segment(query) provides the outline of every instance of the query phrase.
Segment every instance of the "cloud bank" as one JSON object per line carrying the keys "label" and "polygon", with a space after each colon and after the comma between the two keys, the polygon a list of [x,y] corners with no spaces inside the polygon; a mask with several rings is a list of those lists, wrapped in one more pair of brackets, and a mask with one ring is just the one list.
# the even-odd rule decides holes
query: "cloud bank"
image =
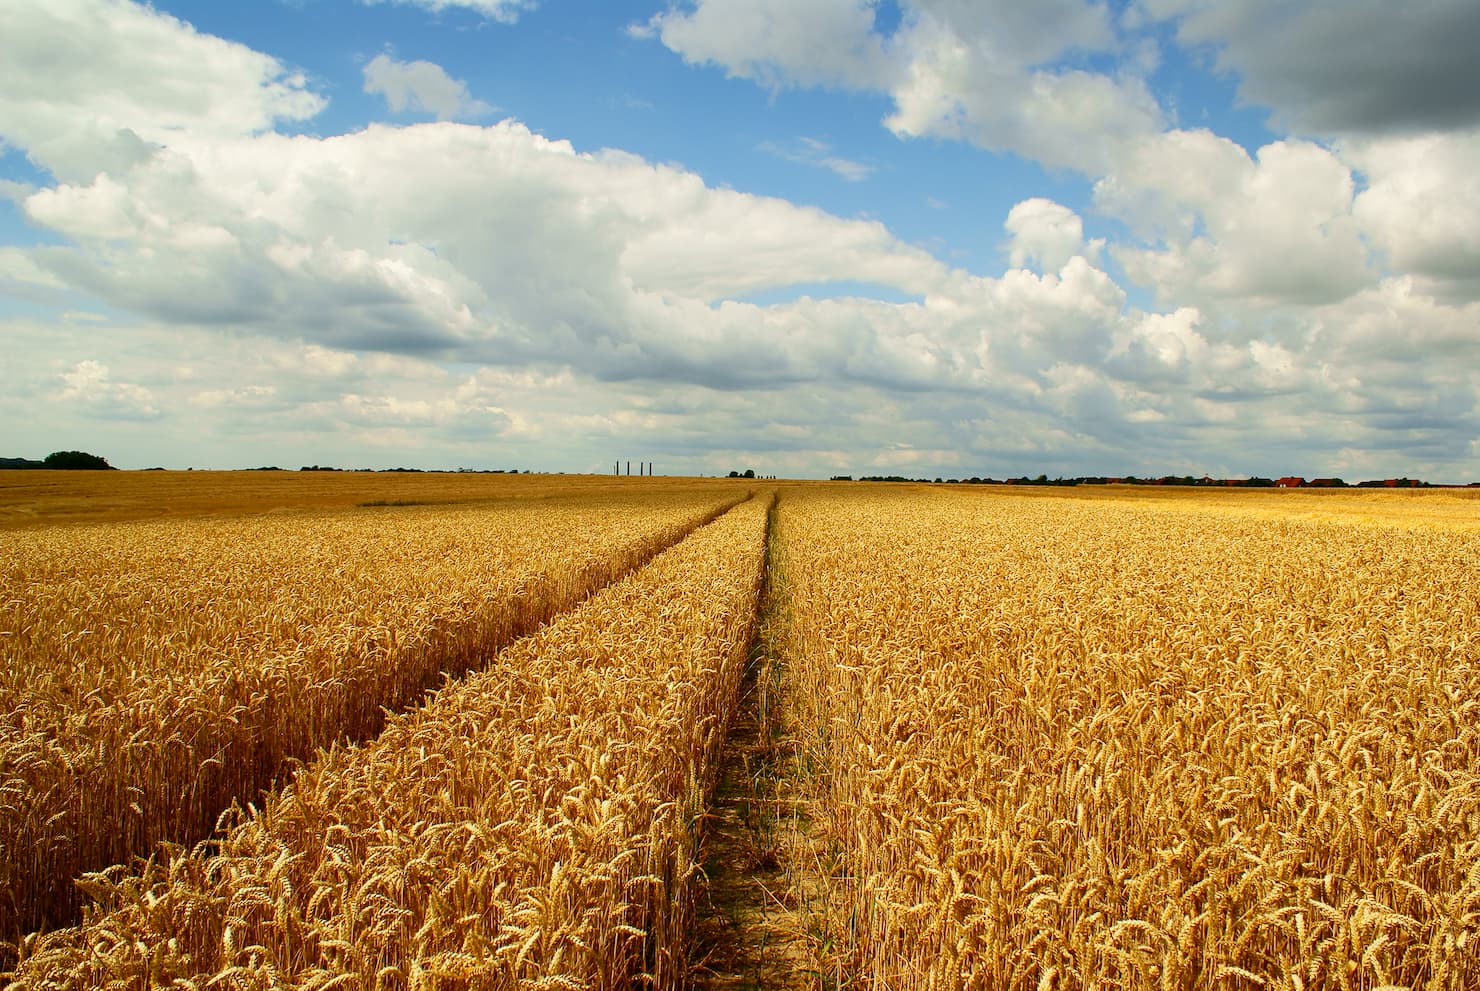
{"label": "cloud bank", "polygon": [[[1480,260],[1480,135],[1468,96],[1426,106],[1427,86],[1465,83],[1471,70],[1439,42],[1433,66],[1379,59],[1383,98],[1339,86],[1355,69],[1350,52],[1296,70],[1294,41],[1260,47],[1253,32],[1285,8],[1142,2],[1117,17],[1106,4],[1061,0],[1045,6],[915,0],[887,33],[868,0],[706,0],[657,13],[630,30],[685,59],[774,91],[815,87],[883,94],[892,108],[879,123],[901,139],[962,142],[1081,176],[1116,238],[1086,238],[1084,214],[1047,196],[1027,195],[999,220],[1006,269],[972,273],[900,238],[882,224],[714,185],[684,167],[551,139],[514,120],[469,125],[489,108],[436,64],[378,55],[363,67],[364,91],[384,97],[389,110],[438,118],[321,136],[297,132],[327,101],[291,66],[142,6],[117,0],[60,0],[0,11],[19,58],[0,64],[0,138],[46,177],[6,192],[40,239],[0,250],[0,287],[68,315],[48,322],[21,310],[0,316],[14,354],[16,385],[0,404],[10,422],[58,423],[57,449],[91,435],[142,452],[141,421],[191,463],[336,459],[451,467],[499,458],[549,468],[602,470],[616,450],[658,451],[672,470],[721,470],[753,463],[784,475],[889,469],[931,475],[1176,471],[1479,476]],[[1212,131],[1177,127],[1153,94],[1156,25],[1240,77],[1240,92],[1300,131],[1250,150]],[[767,150],[852,180],[871,174],[813,137]],[[1423,31],[1468,30],[1468,9],[1457,3],[1424,21]],[[1285,26],[1297,40],[1323,31],[1330,9],[1317,5]],[[510,23],[525,4],[463,4]]]}

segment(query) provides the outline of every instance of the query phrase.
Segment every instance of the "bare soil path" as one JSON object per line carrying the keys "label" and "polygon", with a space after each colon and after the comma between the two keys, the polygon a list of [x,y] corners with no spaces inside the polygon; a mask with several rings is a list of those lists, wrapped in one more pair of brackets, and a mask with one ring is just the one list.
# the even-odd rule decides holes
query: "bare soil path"
{"label": "bare soil path", "polygon": [[777,670],[768,656],[753,657],[751,671],[742,687],[741,705],[726,743],[723,769],[706,823],[703,857],[706,882],[702,884],[696,908],[697,930],[690,985],[697,989],[803,989],[819,987],[818,967],[802,910],[804,899],[796,890],[796,854],[806,843],[806,812],[791,793],[793,749],[783,737],[771,711]]}
{"label": "bare soil path", "polygon": [[787,732],[782,695],[785,689],[785,668],[769,648],[768,621],[776,593],[769,568],[761,596],[761,622],[721,761],[722,770],[706,821],[701,856],[705,877],[699,890],[689,986],[704,991],[812,989],[822,987],[816,939],[808,930],[807,891],[813,886],[807,865],[816,861],[811,855],[808,806],[796,791],[800,776],[798,748]]}

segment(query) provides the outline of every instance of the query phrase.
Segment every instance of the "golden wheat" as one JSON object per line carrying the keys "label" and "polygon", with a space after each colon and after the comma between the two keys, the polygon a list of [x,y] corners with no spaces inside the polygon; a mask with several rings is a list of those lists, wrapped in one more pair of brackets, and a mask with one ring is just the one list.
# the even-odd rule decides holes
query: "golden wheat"
{"label": "golden wheat", "polygon": [[840,947],[841,974],[862,987],[905,989],[1270,988],[1480,989],[1480,527],[1397,525],[1354,509],[1282,515],[1269,503],[1021,497],[956,490],[899,492],[849,489],[788,495],[778,514],[776,544],[784,602],[780,636],[799,720],[810,731],[822,866],[833,866],[834,906],[817,921]]}
{"label": "golden wheat", "polygon": [[295,516],[32,530],[8,535],[0,560],[0,938],[75,919],[77,876],[148,853],[159,840],[191,844],[207,836],[230,803],[254,801],[291,759],[337,740],[363,740],[379,730],[386,709],[404,708],[446,675],[455,675],[632,568],[722,509],[735,495],[671,491],[522,501],[487,507],[410,507]]}
{"label": "golden wheat", "polygon": [[660,487],[665,491],[714,496],[744,494],[744,483],[721,479],[661,478],[601,475],[546,475],[468,472],[265,471],[131,471],[109,472],[0,469],[0,531],[55,525],[114,523],[125,521],[295,513],[350,509],[357,506],[486,505],[512,500],[583,496],[600,499],[625,492],[631,494]]}
{"label": "golden wheat", "polygon": [[754,629],[768,508],[758,500],[741,505],[540,631],[501,652],[486,669],[445,687],[425,707],[391,720],[378,739],[362,747],[333,747],[216,843],[159,857],[139,876],[120,867],[87,879],[96,902],[84,927],[29,939],[12,989],[110,987],[439,988],[628,988],[638,982],[677,988],[683,980],[690,880],[699,824]]}
{"label": "golden wheat", "polygon": [[[791,725],[806,732],[814,850],[825,878],[805,882],[831,982],[874,989],[1480,989],[1480,506],[1440,494],[1038,493],[810,486],[791,490],[778,511],[775,642],[787,674]],[[753,622],[764,508],[752,503],[713,524],[390,727],[367,747],[336,746],[215,844],[163,852],[141,874],[116,866],[83,882],[96,901],[84,929],[28,938],[15,989],[108,986],[350,988],[679,986],[684,975],[693,848]],[[341,655],[363,630],[443,629],[434,610],[403,618],[435,589],[460,589],[457,568],[437,572],[399,531],[408,556],[384,564],[386,596],[361,612],[330,567],[318,567],[332,604],[311,621],[273,633],[283,645],[313,644],[337,614],[381,617],[344,626]],[[111,706],[136,669],[111,674],[87,635],[48,650],[86,662],[39,694],[80,725]],[[128,581],[78,580],[72,629],[89,629]],[[225,592],[201,602],[201,623],[238,627],[262,606],[234,605]],[[62,749],[58,760],[82,767],[150,742],[149,733],[95,750]],[[138,684],[167,685],[168,649],[138,664]],[[274,733],[299,734],[322,704],[305,701]],[[6,767],[46,766],[44,749],[14,750]],[[86,814],[139,796],[83,794]],[[152,630],[165,637],[184,613],[175,609]],[[208,759],[173,781],[215,772]],[[317,681],[315,691],[340,692],[338,676]],[[5,805],[35,801],[12,785]]]}

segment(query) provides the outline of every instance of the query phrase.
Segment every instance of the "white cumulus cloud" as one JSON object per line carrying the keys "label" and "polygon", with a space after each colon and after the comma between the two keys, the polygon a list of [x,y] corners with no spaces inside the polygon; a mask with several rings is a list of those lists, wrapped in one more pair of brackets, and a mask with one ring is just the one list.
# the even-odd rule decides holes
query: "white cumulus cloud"
{"label": "white cumulus cloud", "polygon": [[1011,236],[1009,255],[1011,264],[1016,267],[1036,266],[1043,271],[1058,271],[1074,256],[1098,251],[1100,244],[1086,245],[1082,219],[1074,211],[1049,199],[1036,197],[1019,202],[1011,209],[1003,225]]}
{"label": "white cumulus cloud", "polygon": [[1436,133],[1344,143],[1342,151],[1367,176],[1366,188],[1355,198],[1354,213],[1363,231],[1395,270],[1415,275],[1427,291],[1446,298],[1469,301],[1480,300],[1480,128],[1451,133]]}
{"label": "white cumulus cloud", "polygon": [[265,132],[281,121],[305,120],[321,111],[326,101],[311,90],[303,74],[244,45],[199,33],[186,23],[143,6],[118,0],[50,0],[46,3],[0,3],[0,37],[5,37],[7,56],[0,60],[0,139],[24,150],[32,161],[64,180],[86,179],[101,171],[120,172],[147,158],[162,144],[188,140],[207,141]]}
{"label": "white cumulus cloud", "polygon": [[[511,120],[482,126],[444,120],[318,136],[290,132],[324,105],[304,78],[281,62],[120,0],[62,0],[0,10],[0,25],[21,63],[0,62],[0,138],[51,174],[0,189],[40,236],[0,250],[0,290],[93,317],[45,320],[0,314],[9,375],[0,413],[35,453],[104,441],[142,467],[167,428],[185,464],[232,452],[230,462],[405,463],[548,466],[601,470],[613,451],[663,450],[683,470],[962,466],[961,475],[1007,470],[1268,470],[1271,443],[1313,474],[1368,450],[1366,463],[1424,475],[1427,466],[1473,467],[1477,414],[1477,148],[1472,131],[1361,134],[1330,144],[1280,137],[1253,152],[1211,131],[1169,130],[1136,65],[1119,72],[1103,65],[1128,54],[1108,5],[1061,0],[1052,7],[906,0],[898,28],[882,34],[866,0],[710,1],[675,7],[642,27],[691,58],[773,86],[834,86],[881,94],[896,133],[949,136],[1078,171],[1095,182],[1094,206],[1079,211],[1032,192],[984,229],[1006,231],[1007,272],[967,272],[906,241],[884,224],[712,184],[700,173],[616,150],[586,151]],[[446,118],[470,114],[468,89],[432,63],[399,62],[388,53],[366,66],[365,84],[392,104]],[[776,146],[799,161],[848,177],[865,167],[815,137]],[[805,291],[863,283],[882,287],[886,300]],[[482,4],[484,15],[512,17],[523,5]],[[1086,225],[1117,232],[1108,246],[1085,236]]]}
{"label": "white cumulus cloud", "polygon": [[1251,156],[1232,141],[1205,131],[1172,131],[1140,141],[1122,163],[1095,185],[1095,205],[1120,219],[1152,246],[1120,245],[1111,250],[1135,281],[1156,288],[1164,300],[1183,301],[1216,298],[1242,300],[1257,304],[1285,302],[1321,303],[1342,299],[1376,280],[1353,210],[1355,182],[1351,169],[1328,149],[1305,141],[1274,141]]}
{"label": "white cumulus cloud", "polygon": [[801,85],[844,86],[852,88],[873,88],[895,71],[881,38],[874,31],[873,4],[865,0],[700,0],[691,7],[671,9],[632,29],[638,37],[656,37],[691,63],[720,65],[732,76],[751,79],[770,88]]}
{"label": "white cumulus cloud", "polygon": [[887,39],[876,28],[875,4],[867,0],[701,0],[657,15],[635,33],[656,38],[691,63],[721,66],[729,75],[751,79],[766,87],[822,86],[888,94],[895,107],[884,123],[901,137],[947,137],[1085,172],[1099,170],[1122,143],[1158,130],[1163,114],[1141,78],[1133,72],[1100,73],[1064,62],[1086,52],[1116,51],[1119,45],[1105,6],[1080,0],[1055,0],[1050,4],[967,3],[960,0],[905,0],[903,25]]}
{"label": "white cumulus cloud", "polygon": [[390,110],[397,113],[407,111],[431,113],[440,120],[476,118],[492,112],[491,106],[472,97],[463,81],[450,77],[442,67],[429,61],[417,60],[403,63],[382,52],[363,68],[364,92],[383,96]]}

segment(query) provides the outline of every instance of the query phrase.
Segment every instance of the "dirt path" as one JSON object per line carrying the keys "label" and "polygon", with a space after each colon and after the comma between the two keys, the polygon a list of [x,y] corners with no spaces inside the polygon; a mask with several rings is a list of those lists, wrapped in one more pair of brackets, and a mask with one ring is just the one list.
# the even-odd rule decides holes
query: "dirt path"
{"label": "dirt path", "polygon": [[707,883],[701,886],[697,906],[697,929],[690,986],[701,989],[808,989],[820,986],[817,966],[795,882],[797,853],[806,843],[806,815],[796,799],[789,794],[794,750],[781,734],[771,707],[779,670],[765,654],[754,658],[742,691],[741,705],[726,743],[723,771],[707,819],[703,855]]}
{"label": "dirt path", "polygon": [[787,731],[782,694],[786,684],[784,667],[769,648],[768,619],[774,602],[769,567],[761,598],[761,622],[721,761],[722,770],[706,822],[701,856],[706,878],[699,890],[689,986],[698,989],[810,989],[822,987],[817,953],[818,940],[808,927],[808,892],[816,887],[807,805],[797,794],[796,785],[801,780],[797,746]]}

